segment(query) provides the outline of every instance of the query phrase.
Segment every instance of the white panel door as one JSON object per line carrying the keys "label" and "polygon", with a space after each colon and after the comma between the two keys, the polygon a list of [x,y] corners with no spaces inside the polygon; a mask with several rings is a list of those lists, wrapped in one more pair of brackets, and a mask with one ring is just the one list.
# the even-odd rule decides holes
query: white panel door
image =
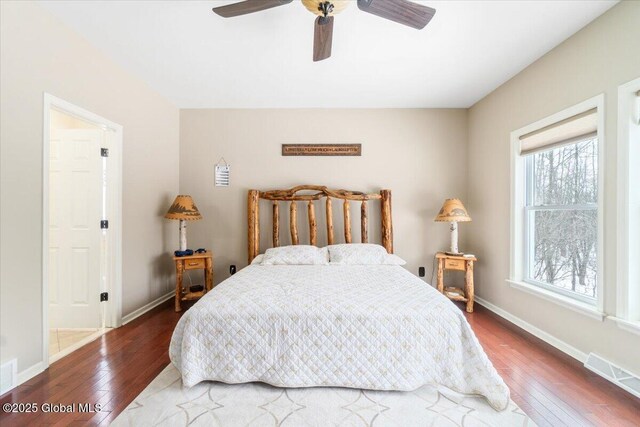
{"label": "white panel door", "polygon": [[51,328],[99,328],[101,324],[100,304],[99,300],[101,273],[101,233],[100,224],[102,209],[102,159],[100,155],[100,144],[103,134],[101,130],[83,130],[52,130],[50,145],[50,188],[49,201],[50,223],[49,246],[49,323]]}

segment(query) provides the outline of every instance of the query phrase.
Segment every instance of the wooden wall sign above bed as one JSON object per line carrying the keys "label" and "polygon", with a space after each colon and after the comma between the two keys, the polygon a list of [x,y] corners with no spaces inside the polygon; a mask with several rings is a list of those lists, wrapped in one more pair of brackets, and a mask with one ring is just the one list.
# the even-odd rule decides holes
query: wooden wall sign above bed
{"label": "wooden wall sign above bed", "polygon": [[332,199],[342,200],[343,222],[344,239],[345,243],[352,243],[350,202],[360,202],[361,238],[362,243],[368,243],[368,202],[380,200],[382,246],[384,246],[388,253],[393,253],[393,234],[391,200],[391,190],[382,190],[378,193],[366,193],[344,190],[333,190],[324,186],[310,185],[302,185],[290,189],[265,191],[249,190],[248,195],[248,258],[249,264],[259,254],[260,244],[260,223],[259,218],[260,200],[266,200],[271,202],[273,231],[272,238],[272,247],[280,246],[279,220],[281,203],[289,203],[291,245],[299,245],[299,238],[297,224],[298,203],[306,203],[309,229],[309,245],[317,245],[317,225],[314,201],[325,199],[325,208],[327,239],[329,245],[337,243],[334,236]]}
{"label": "wooden wall sign above bed", "polygon": [[282,156],[361,156],[361,144],[282,144]]}

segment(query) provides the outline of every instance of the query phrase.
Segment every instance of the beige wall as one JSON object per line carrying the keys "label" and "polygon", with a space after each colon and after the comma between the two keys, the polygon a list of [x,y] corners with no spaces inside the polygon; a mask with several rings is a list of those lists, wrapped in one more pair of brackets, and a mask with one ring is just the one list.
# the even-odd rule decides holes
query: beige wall
{"label": "beige wall", "polygon": [[124,126],[123,179],[123,314],[127,314],[169,291],[172,286],[172,265],[168,255],[176,238],[174,228],[160,217],[178,191],[179,113],[177,108],[151,90],[145,83],[125,72],[79,36],[38,6],[28,2],[0,2],[1,28],[0,84],[2,88],[0,99],[1,180],[0,233],[0,338],[1,362],[18,357],[18,370],[22,371],[41,361],[42,331],[41,300],[43,92],[48,92]]}
{"label": "beige wall", "polygon": [[[124,278],[123,315],[171,290],[173,270],[168,253],[177,246],[176,226],[161,217],[178,190],[193,195],[205,219],[189,224],[189,247],[208,247],[215,251],[216,283],[228,276],[228,264],[246,265],[246,191],[250,188],[283,188],[306,182],[360,190],[392,189],[396,253],[408,260],[410,272],[425,264],[430,282],[433,252],[448,246],[447,225],[431,222],[444,198],[454,196],[463,198],[474,221],[460,226],[461,248],[480,257],[476,272],[477,295],[587,353],[593,351],[640,374],[640,339],[621,330],[610,321],[598,322],[507,286],[509,258],[509,132],[602,92],[606,97],[606,311],[615,314],[616,86],[639,76],[640,2],[623,2],[472,107],[467,110],[185,110],[181,112],[123,70],[42,9],[32,3],[0,2],[1,12],[1,131],[0,360],[18,357],[20,372],[40,361],[42,333],[41,302],[42,94],[45,90],[124,126]],[[280,157],[280,143],[314,143],[362,142],[362,158]],[[214,165],[223,155],[232,166],[231,188],[214,187]],[[371,222],[372,239],[377,237],[376,222]]]}
{"label": "beige wall", "polygon": [[625,231],[616,228],[616,159],[617,87],[640,76],[640,56],[638,42],[640,38],[640,1],[620,3],[472,107],[469,113],[469,208],[475,218],[468,237],[471,249],[483,258],[476,268],[477,295],[585,353],[594,352],[640,375],[640,336],[623,331],[610,320],[599,322],[537,297],[509,287],[505,281],[509,273],[509,254],[510,165],[509,138],[510,132],[601,93],[605,94],[605,194],[601,195],[605,200],[605,311],[615,316],[616,286],[616,233]]}
{"label": "beige wall", "polygon": [[[448,244],[448,225],[432,221],[445,198],[455,196],[465,200],[467,175],[466,166],[467,110],[217,110],[181,110],[180,192],[191,194],[204,217],[202,221],[188,223],[189,247],[210,247],[215,251],[216,283],[228,276],[228,264],[237,264],[239,268],[247,264],[246,198],[248,189],[271,189],[286,188],[300,184],[317,184],[363,191],[377,191],[383,188],[392,189],[395,252],[407,260],[410,271],[417,273],[417,266],[426,266],[430,275],[433,254]],[[363,143],[363,157],[281,157],[281,143]],[[214,164],[223,156],[231,165],[231,186],[227,188],[214,187]],[[264,216],[262,242],[270,241],[267,228],[270,224],[269,205],[262,205]],[[379,215],[373,215],[370,225],[370,232],[379,244]],[[359,210],[352,206],[355,238],[359,239]],[[306,211],[302,205],[299,209],[299,227],[307,228]],[[334,221],[337,235],[342,233],[342,220],[337,211]],[[283,244],[289,244],[288,225],[284,222],[282,238]],[[319,205],[316,211],[322,228],[324,216]],[[369,209],[376,214],[380,204],[376,203]],[[288,218],[288,210],[281,208],[281,217]],[[325,245],[326,235],[322,232],[319,244]],[[467,224],[461,226],[462,236],[468,231]]]}

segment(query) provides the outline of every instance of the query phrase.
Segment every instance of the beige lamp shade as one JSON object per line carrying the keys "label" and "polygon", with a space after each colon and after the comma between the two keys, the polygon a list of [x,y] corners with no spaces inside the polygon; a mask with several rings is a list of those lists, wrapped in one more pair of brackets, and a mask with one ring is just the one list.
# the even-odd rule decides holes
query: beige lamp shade
{"label": "beige lamp shade", "polygon": [[466,222],[471,221],[471,217],[468,214],[464,206],[460,200],[456,198],[446,199],[440,211],[433,221],[442,222]]}
{"label": "beige lamp shade", "polygon": [[194,203],[192,198],[188,195],[178,195],[164,217],[168,219],[177,220],[198,220],[203,219],[198,209]]}

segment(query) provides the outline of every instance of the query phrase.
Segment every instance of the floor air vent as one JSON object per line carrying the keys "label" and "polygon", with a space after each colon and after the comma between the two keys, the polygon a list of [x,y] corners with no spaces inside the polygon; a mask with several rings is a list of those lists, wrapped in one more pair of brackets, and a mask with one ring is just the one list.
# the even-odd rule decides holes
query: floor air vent
{"label": "floor air vent", "polygon": [[595,353],[590,353],[585,363],[585,367],[610,381],[638,397],[640,397],[640,378],[629,372],[594,354]]}
{"label": "floor air vent", "polygon": [[5,363],[0,366],[0,395],[14,388],[17,384],[17,359],[12,359]]}

